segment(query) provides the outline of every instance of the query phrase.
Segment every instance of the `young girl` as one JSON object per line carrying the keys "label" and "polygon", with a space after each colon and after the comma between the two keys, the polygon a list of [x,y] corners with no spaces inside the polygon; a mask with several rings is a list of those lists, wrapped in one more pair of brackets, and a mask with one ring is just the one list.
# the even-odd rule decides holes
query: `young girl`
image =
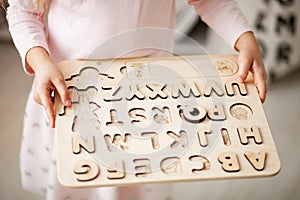
{"label": "young girl", "polygon": [[[47,199],[63,200],[68,199],[88,200],[121,199],[125,200],[134,199],[170,199],[171,192],[169,185],[149,185],[137,187],[105,188],[75,189],[65,188],[58,183],[56,176],[54,137],[55,116],[51,99],[51,92],[56,90],[65,106],[70,107],[71,101],[62,74],[56,66],[57,61],[88,58],[91,53],[103,43],[114,36],[126,31],[150,27],[173,30],[175,22],[175,0],[139,0],[135,1],[129,0],[116,1],[108,0],[9,0],[9,6],[7,10],[7,17],[12,38],[20,54],[25,72],[34,75],[33,89],[29,96],[25,114],[23,136],[21,151],[21,168],[22,184],[25,189],[46,195]],[[262,102],[266,99],[266,74],[259,48],[255,38],[241,11],[233,0],[188,0],[189,5],[193,6],[202,19],[206,23],[221,36],[235,49],[239,52],[238,61],[240,66],[239,75],[239,81],[244,81],[249,71],[253,73],[255,82]],[[171,54],[146,49],[133,56],[162,56]],[[119,57],[112,50],[111,57]],[[172,41],[169,35],[165,41]],[[139,43],[137,39],[132,43]],[[163,45],[172,46],[168,43]],[[99,60],[103,57],[98,55]]]}

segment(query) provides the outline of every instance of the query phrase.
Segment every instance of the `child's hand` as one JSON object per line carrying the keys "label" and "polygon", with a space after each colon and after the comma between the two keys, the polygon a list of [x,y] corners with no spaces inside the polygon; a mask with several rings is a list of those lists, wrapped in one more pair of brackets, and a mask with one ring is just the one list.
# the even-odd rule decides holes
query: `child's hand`
{"label": "child's hand", "polygon": [[266,84],[267,76],[259,46],[252,32],[247,32],[243,34],[242,34],[236,43],[235,48],[240,52],[238,57],[239,71],[239,76],[238,81],[243,82],[246,80],[249,70],[253,73],[254,82],[257,88],[261,101],[264,102],[266,98],[267,87]]}
{"label": "child's hand", "polygon": [[50,59],[47,53],[42,47],[36,47],[32,49],[27,53],[27,61],[30,65],[35,73],[34,84],[34,91],[33,96],[35,101],[43,106],[49,120],[52,128],[56,127],[55,126],[55,119],[54,108],[51,93],[55,91],[60,95],[61,100],[65,106],[69,107],[71,106],[71,102],[70,98],[62,73]]}

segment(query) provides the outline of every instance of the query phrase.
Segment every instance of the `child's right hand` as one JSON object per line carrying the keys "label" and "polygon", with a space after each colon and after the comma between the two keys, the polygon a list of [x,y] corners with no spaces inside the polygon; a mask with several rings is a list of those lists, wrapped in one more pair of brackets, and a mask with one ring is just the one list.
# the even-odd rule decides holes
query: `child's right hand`
{"label": "child's right hand", "polygon": [[65,106],[70,107],[71,105],[71,101],[68,90],[67,90],[63,75],[61,72],[51,60],[47,52],[41,47],[34,47],[28,51],[26,58],[27,63],[28,63],[34,72],[35,76],[34,81],[34,91],[33,96],[35,101],[43,106],[51,126],[53,129],[55,126],[55,118],[54,107],[51,94],[53,93],[53,91],[57,92],[60,97],[62,102]]}

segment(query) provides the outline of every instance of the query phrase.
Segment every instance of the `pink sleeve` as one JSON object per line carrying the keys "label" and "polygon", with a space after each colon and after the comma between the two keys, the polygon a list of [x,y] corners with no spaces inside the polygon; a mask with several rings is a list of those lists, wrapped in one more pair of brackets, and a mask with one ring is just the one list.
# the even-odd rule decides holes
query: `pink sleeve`
{"label": "pink sleeve", "polygon": [[234,0],[189,0],[189,4],[194,6],[196,12],[200,15],[202,20],[210,27],[228,43],[234,49],[236,41],[240,37],[243,32],[252,31],[250,26],[242,12]]}
{"label": "pink sleeve", "polygon": [[29,74],[33,74],[34,73],[32,69],[26,62],[26,55],[29,50],[34,47],[38,46],[43,47],[49,54],[49,49],[47,43],[45,27],[44,20],[44,9],[40,9],[34,8],[34,0],[23,0],[25,1],[17,0],[9,0],[9,6],[7,9],[7,18],[9,26],[9,29],[15,45],[21,57],[23,66],[25,71]]}

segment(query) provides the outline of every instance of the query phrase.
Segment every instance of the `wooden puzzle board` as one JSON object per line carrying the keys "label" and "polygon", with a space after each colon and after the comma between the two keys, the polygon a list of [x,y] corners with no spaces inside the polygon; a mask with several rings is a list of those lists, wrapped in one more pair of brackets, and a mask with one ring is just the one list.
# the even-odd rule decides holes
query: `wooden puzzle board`
{"label": "wooden puzzle board", "polygon": [[107,186],[127,185],[145,183],[184,181],[272,176],[278,173],[280,169],[280,163],[274,142],[257,91],[250,74],[245,84],[235,81],[238,68],[235,55],[221,55],[219,56],[197,56],[102,60],[65,61],[58,64],[63,73],[72,99],[72,108],[65,108],[57,97],[55,101],[56,109],[57,158],[58,178],[63,185],[71,187]]}

